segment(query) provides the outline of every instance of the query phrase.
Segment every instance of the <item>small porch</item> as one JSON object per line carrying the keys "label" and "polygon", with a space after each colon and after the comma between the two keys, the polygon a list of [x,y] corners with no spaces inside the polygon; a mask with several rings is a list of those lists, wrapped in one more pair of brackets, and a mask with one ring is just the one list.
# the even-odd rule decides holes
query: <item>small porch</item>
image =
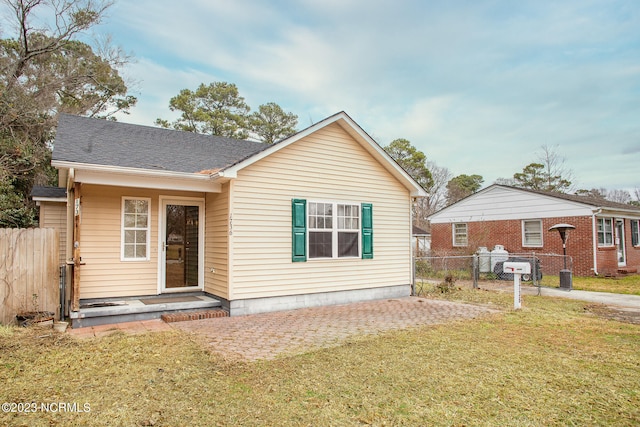
{"label": "small porch", "polygon": [[80,300],[79,311],[71,311],[69,316],[72,328],[78,328],[110,324],[163,318],[167,318],[171,321],[193,318],[189,313],[208,312],[213,311],[217,313],[208,313],[207,317],[226,316],[226,312],[222,307],[222,302],[203,292],[190,292],[192,293],[166,294],[162,295],[120,298],[109,298],[87,299]]}

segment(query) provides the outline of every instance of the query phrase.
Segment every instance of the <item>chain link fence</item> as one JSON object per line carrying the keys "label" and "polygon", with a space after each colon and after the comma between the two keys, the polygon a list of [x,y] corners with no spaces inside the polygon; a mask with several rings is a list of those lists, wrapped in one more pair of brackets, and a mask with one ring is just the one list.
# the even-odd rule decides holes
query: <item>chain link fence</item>
{"label": "chain link fence", "polygon": [[571,257],[557,254],[523,253],[514,253],[494,255],[490,253],[482,253],[480,254],[457,256],[431,256],[414,258],[414,270],[413,295],[420,295],[435,288],[452,286],[453,283],[460,282],[470,284],[477,289],[481,283],[504,283],[513,282],[513,274],[503,272],[503,262],[528,262],[531,266],[531,274],[523,274],[521,278],[523,285],[527,283],[537,287],[559,287],[561,271],[573,271],[573,261]]}

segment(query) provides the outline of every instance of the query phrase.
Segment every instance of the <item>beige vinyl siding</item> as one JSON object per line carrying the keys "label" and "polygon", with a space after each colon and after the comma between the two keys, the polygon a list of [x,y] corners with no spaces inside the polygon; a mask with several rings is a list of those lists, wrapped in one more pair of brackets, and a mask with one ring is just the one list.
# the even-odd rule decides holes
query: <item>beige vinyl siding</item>
{"label": "beige vinyl siding", "polygon": [[39,224],[40,228],[52,228],[58,230],[59,240],[59,261],[62,266],[66,263],[66,241],[67,231],[66,220],[67,210],[66,203],[41,201],[40,204],[40,213]]}
{"label": "beige vinyl siding", "polygon": [[[228,229],[229,218],[228,214],[229,190],[230,184],[228,183],[222,187],[222,193],[217,194],[207,194],[205,209],[206,213],[205,224],[205,282],[204,287],[206,292],[227,299],[229,298],[228,289],[229,266],[228,261],[229,234]],[[210,268],[214,269],[213,273]]]}
{"label": "beige vinyl siding", "polygon": [[[202,193],[168,192],[157,190],[100,186],[84,184],[81,190],[81,211],[80,250],[83,264],[80,271],[80,298],[122,297],[126,296],[153,295],[158,294],[158,211],[159,195],[170,196],[205,197]],[[149,261],[121,261],[121,214],[123,196],[146,198],[151,198],[150,212],[151,224],[150,257]]]}
{"label": "beige vinyl siding", "polygon": [[[410,192],[403,186],[338,125],[333,124],[261,160],[241,171],[235,181],[232,204],[233,228],[231,299],[252,298],[359,289],[409,284],[411,279],[410,240]],[[311,260],[293,263],[291,259],[291,202],[293,198],[318,201],[373,204],[374,259],[369,260],[353,259]]]}

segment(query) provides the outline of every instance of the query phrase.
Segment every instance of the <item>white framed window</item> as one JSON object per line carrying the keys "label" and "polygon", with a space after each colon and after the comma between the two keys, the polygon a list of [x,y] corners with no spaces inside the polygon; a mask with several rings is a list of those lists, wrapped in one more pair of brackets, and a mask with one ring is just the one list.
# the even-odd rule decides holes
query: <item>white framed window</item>
{"label": "white framed window", "polygon": [[452,231],[453,231],[453,247],[463,247],[468,246],[468,227],[466,223],[454,223]]}
{"label": "white framed window", "polygon": [[597,218],[597,224],[598,246],[613,246],[613,222],[612,218]]}
{"label": "white framed window", "polygon": [[122,197],[122,204],[121,235],[121,260],[126,261],[148,261],[150,258],[150,208],[151,199],[147,198],[142,198]]}
{"label": "white framed window", "polygon": [[308,202],[308,254],[310,259],[325,258],[355,258],[360,257],[361,230],[360,225],[360,204],[346,204],[331,202]]}
{"label": "white framed window", "polygon": [[542,247],[543,245],[542,220],[522,220],[522,243],[523,247]]}

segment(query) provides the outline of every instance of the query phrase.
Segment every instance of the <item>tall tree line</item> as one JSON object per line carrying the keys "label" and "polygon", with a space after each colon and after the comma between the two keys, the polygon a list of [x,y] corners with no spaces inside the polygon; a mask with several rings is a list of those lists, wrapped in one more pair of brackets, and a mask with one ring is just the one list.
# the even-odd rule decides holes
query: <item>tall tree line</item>
{"label": "tall tree line", "polygon": [[270,102],[259,106],[257,111],[250,113],[251,109],[240,94],[235,84],[224,82],[213,82],[207,85],[201,83],[196,90],[184,89],[170,99],[169,110],[180,112],[180,116],[172,122],[166,119],[158,118],[155,123],[162,127],[186,131],[239,139],[246,139],[251,138],[267,144],[272,144],[295,133],[298,122],[298,117],[292,113],[286,112],[276,103]]}

